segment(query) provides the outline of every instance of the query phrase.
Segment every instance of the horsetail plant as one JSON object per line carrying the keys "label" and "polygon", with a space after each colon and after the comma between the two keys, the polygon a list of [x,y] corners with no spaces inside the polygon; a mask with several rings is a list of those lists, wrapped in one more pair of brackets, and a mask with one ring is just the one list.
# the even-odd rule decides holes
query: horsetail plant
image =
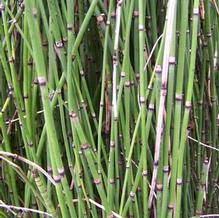
{"label": "horsetail plant", "polygon": [[0,5],[0,166],[0,217],[61,217],[65,218],[76,217],[159,217],[217,217],[219,201],[218,124],[219,116],[218,112],[219,12],[219,0],[195,0],[69,0],[1,0]]}

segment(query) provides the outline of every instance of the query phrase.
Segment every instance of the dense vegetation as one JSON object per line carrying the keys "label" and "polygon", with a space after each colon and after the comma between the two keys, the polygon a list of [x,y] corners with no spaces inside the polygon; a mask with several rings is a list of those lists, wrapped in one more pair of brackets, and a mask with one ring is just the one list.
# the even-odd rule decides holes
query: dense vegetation
{"label": "dense vegetation", "polygon": [[0,0],[0,7],[0,144],[0,217],[34,217],[67,217],[145,217],[170,218],[203,217],[216,216],[219,211],[219,163],[218,132],[219,118],[218,114],[219,74],[219,0],[51,0]]}

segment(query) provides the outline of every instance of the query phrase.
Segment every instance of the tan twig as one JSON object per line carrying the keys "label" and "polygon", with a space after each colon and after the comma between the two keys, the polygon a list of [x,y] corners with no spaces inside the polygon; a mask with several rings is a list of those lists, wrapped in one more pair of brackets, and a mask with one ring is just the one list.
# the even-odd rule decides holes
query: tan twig
{"label": "tan twig", "polygon": [[201,145],[207,148],[209,148],[213,150],[219,151],[219,149],[214,147],[201,142],[195,139],[190,136],[188,136],[189,139],[200,144]]}
{"label": "tan twig", "polygon": [[[39,171],[45,176],[46,176],[49,181],[54,185],[56,185],[56,184],[52,177],[41,167],[37,164],[23,157],[16,154],[10,153],[11,152],[0,151],[0,155],[14,158],[15,159],[19,160],[31,166]],[[12,161],[11,164],[13,164]]]}
{"label": "tan twig", "polygon": [[52,215],[48,213],[34,209],[29,208],[21,207],[11,205],[7,205],[2,203],[0,204],[0,208],[4,208],[11,212],[13,211],[11,210],[20,210],[24,212],[29,212],[41,214],[45,216],[53,217],[52,216]]}

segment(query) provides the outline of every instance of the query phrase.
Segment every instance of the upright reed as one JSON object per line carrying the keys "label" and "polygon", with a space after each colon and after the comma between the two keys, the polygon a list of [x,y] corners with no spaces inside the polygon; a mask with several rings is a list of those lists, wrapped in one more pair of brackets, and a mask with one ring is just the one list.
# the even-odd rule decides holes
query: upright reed
{"label": "upright reed", "polygon": [[0,0],[0,7],[0,217],[6,218],[15,217],[34,218],[43,217],[66,218],[112,217],[157,218],[217,217],[219,213],[219,140],[218,136],[219,116],[218,102],[219,86],[219,0]]}

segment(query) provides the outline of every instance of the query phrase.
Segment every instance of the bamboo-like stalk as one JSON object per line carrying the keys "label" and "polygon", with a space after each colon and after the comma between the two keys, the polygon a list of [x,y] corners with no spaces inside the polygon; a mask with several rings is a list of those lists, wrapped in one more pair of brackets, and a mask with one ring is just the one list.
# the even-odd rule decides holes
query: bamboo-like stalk
{"label": "bamboo-like stalk", "polygon": [[34,35],[33,29],[30,33],[32,40],[32,45],[36,48],[34,56],[35,62],[37,63],[36,68],[38,76],[38,83],[39,83],[42,95],[42,100],[45,107],[45,114],[44,114],[47,126],[48,124],[47,131],[50,148],[50,153],[52,150],[51,144],[55,150],[56,148],[56,157],[51,157],[52,166],[54,175],[54,179],[60,184],[57,186],[57,190],[59,198],[62,202],[61,207],[62,215],[66,217],[68,213],[66,207],[62,198],[63,195],[61,191],[61,185],[60,180],[62,180],[63,187],[65,191],[70,212],[72,216],[75,214],[74,208],[71,201],[71,194],[68,189],[69,188],[66,183],[66,179],[62,162],[61,158],[58,155],[60,152],[58,145],[57,136],[55,136],[54,122],[51,111],[49,103],[47,87],[46,82],[46,76],[45,74],[46,70],[41,47],[40,43],[40,39],[39,28],[36,20],[37,16],[37,10],[33,2],[31,3],[27,0],[26,5],[28,9],[29,15],[32,17],[28,20],[29,28],[33,28],[35,24],[38,32]]}
{"label": "bamboo-like stalk", "polygon": [[[218,213],[218,179],[219,174],[218,155],[218,90],[219,35],[218,14],[219,2],[203,0],[184,1],[168,0],[163,1],[153,0],[88,0],[84,1],[74,0],[26,0],[22,1],[2,0],[0,4],[0,170],[0,190],[1,208],[0,217],[19,216],[38,218],[43,216],[64,217],[155,217],[159,218],[172,217],[201,217]],[[12,214],[7,215],[6,209]]]}
{"label": "bamboo-like stalk", "polygon": [[159,104],[158,117],[156,129],[156,136],[155,149],[154,162],[153,177],[152,175],[151,189],[149,197],[149,208],[151,208],[153,198],[153,194],[155,187],[155,182],[157,177],[159,161],[160,153],[160,147],[163,129],[163,119],[165,107],[165,103],[167,88],[168,69],[169,63],[170,53],[172,38],[173,34],[172,34],[174,27],[173,29],[174,21],[174,13],[176,9],[176,1],[173,0],[168,3],[167,22],[167,26],[165,40],[164,51],[162,69],[161,84],[160,97]]}
{"label": "bamboo-like stalk", "polygon": [[182,126],[182,133],[180,138],[179,155],[178,165],[177,178],[177,196],[176,213],[176,217],[180,217],[181,207],[182,186],[182,178],[183,164],[184,152],[186,143],[187,129],[189,115],[191,107],[192,90],[193,86],[195,63],[196,57],[195,55],[197,47],[197,41],[198,27],[199,7],[199,1],[194,1],[193,12],[193,19],[192,36],[191,49],[191,53],[189,67],[188,83],[186,96],[185,103],[185,109],[183,117]]}
{"label": "bamboo-like stalk", "polygon": [[[180,4],[182,4],[181,10],[182,16],[183,14],[180,24],[180,36],[179,40],[180,46],[179,44],[178,63],[177,67],[176,84],[175,101],[174,116],[174,120],[173,124],[175,128],[174,129],[173,131],[172,154],[176,153],[178,149],[180,136],[181,117],[182,97],[183,82],[184,76],[185,57],[186,41],[186,34],[188,19],[188,1],[184,1]],[[175,155],[172,155],[172,160],[171,173],[170,184],[169,203],[168,205],[169,209],[169,213],[171,213],[172,215],[174,205],[175,197],[176,174],[177,170],[177,158],[179,158]]]}

